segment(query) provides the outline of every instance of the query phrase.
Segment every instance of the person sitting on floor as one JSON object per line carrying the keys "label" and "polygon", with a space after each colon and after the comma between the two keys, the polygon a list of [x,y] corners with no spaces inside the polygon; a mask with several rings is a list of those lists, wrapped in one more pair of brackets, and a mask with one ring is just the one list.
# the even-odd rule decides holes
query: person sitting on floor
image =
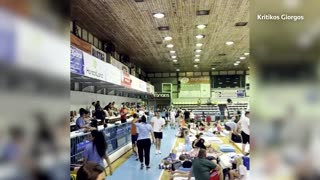
{"label": "person sitting on floor", "polygon": [[197,148],[206,149],[209,147],[211,147],[211,145],[207,145],[207,146],[203,143],[205,143],[205,140],[201,138],[201,135],[203,134],[199,134],[197,135],[196,136],[196,140],[193,141],[192,146],[193,148]]}
{"label": "person sitting on floor", "polygon": [[241,157],[239,156],[237,156],[234,161],[235,161],[236,167],[236,169],[230,170],[229,174],[230,176],[230,180],[234,180],[236,179],[243,180],[247,180],[247,170],[245,166],[243,165],[243,161]]}

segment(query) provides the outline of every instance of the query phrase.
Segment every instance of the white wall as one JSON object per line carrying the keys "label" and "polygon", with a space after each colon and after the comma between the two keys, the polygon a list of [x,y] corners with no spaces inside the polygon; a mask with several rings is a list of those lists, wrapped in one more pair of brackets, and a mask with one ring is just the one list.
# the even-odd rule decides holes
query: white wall
{"label": "white wall", "polygon": [[136,102],[136,103],[141,101],[140,99],[124,97],[108,95],[98,94],[91,93],[85,92],[74,91],[70,91],[70,97],[71,105],[70,110],[75,111],[73,110],[77,111],[81,108],[85,108],[90,106],[89,105],[93,102],[97,102],[95,101],[99,100],[102,107],[106,106],[109,102],[113,102],[113,100],[116,104],[116,107],[120,106],[122,102]]}

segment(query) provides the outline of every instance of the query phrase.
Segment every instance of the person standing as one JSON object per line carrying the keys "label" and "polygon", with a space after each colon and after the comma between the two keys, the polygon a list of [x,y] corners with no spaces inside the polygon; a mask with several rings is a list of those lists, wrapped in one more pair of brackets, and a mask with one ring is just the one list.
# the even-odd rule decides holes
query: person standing
{"label": "person standing", "polygon": [[242,152],[243,154],[247,153],[245,151],[246,144],[249,144],[250,146],[250,120],[249,118],[250,112],[245,112],[245,116],[242,117],[238,123],[239,126],[241,130],[242,142]]}
{"label": "person standing", "polygon": [[[131,133],[132,147],[132,151],[137,157],[136,161],[137,160],[138,160],[137,142],[138,137],[138,133],[136,125],[133,123],[132,122],[131,129]],[[139,115],[137,114],[133,114],[133,121],[138,121],[139,119]]]}
{"label": "person standing", "polygon": [[103,133],[96,130],[92,130],[94,131],[91,131],[91,141],[85,148],[84,153],[83,151],[84,160],[84,164],[86,164],[88,162],[96,163],[100,165],[105,168],[105,166],[103,160],[105,159],[108,165],[110,173],[111,176],[112,174],[112,170],[111,163],[108,156],[107,151],[107,144]]}
{"label": "person standing", "polygon": [[90,117],[94,117],[93,116],[95,109],[95,102],[92,102],[90,106],[89,107]]}
{"label": "person standing", "polygon": [[126,123],[127,121],[127,112],[128,114],[127,108],[125,104],[123,104],[123,106],[120,111],[120,117],[121,123]]}
{"label": "person standing", "polygon": [[184,112],[184,118],[186,122],[186,123],[190,123],[190,113],[187,108]]}
{"label": "person standing", "polygon": [[96,112],[98,108],[101,107],[100,102],[101,101],[97,101],[95,104],[95,110]]}
{"label": "person standing", "polygon": [[152,127],[150,124],[147,124],[145,116],[142,116],[140,122],[141,123],[138,123],[138,119],[133,120],[133,124],[135,124],[139,134],[137,141],[138,152],[139,158],[141,165],[141,169],[145,168],[144,167],[143,160],[145,160],[146,169],[149,169],[150,167],[150,154],[151,144],[150,133],[153,141],[154,143],[155,141],[155,140]]}
{"label": "person standing", "polygon": [[160,116],[160,112],[156,112],[156,117],[153,117],[151,120],[151,124],[153,128],[155,140],[156,150],[156,155],[159,154],[161,154],[160,148],[161,146],[161,140],[163,137],[162,129],[165,127],[165,120]]}

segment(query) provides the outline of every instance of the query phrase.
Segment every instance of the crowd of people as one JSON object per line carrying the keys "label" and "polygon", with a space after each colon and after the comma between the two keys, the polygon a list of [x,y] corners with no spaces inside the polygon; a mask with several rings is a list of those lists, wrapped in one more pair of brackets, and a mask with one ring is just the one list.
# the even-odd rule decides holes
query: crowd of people
{"label": "crowd of people", "polygon": [[[225,173],[219,164],[219,158],[210,159],[206,154],[214,149],[210,144],[206,143],[202,136],[198,131],[205,131],[209,129],[214,129],[213,134],[217,134],[222,133],[223,125],[225,130],[230,132],[229,138],[229,142],[242,143],[242,154],[247,155],[250,153],[245,151],[248,144],[250,144],[250,112],[246,112],[240,117],[233,117],[230,119],[226,116],[224,123],[217,121],[211,122],[211,119],[199,115],[195,115],[193,112],[186,109],[169,108],[157,109],[154,115],[154,111],[148,111],[151,116],[149,123],[147,119],[144,108],[128,108],[124,103],[119,110],[115,108],[114,103],[110,103],[102,109],[99,102],[93,103],[89,110],[83,109],[79,111],[80,116],[75,123],[79,128],[91,131],[91,143],[87,145],[83,154],[84,160],[84,165],[78,171],[78,178],[89,176],[96,177],[96,179],[104,179],[106,175],[104,160],[106,161],[109,168],[109,174],[112,175],[112,169],[110,161],[108,157],[107,150],[106,140],[103,133],[98,131],[93,127],[87,124],[87,119],[99,117],[101,111],[107,116],[114,115],[120,115],[120,119],[122,123],[126,122],[127,114],[129,114],[133,117],[131,129],[132,152],[136,156],[136,160],[140,162],[140,169],[150,169],[150,155],[151,146],[155,145],[155,155],[161,155],[161,142],[164,136],[163,130],[169,123],[171,128],[178,128],[180,133],[178,137],[183,137],[185,141],[185,147],[184,152],[189,152],[197,148],[196,157],[192,160],[183,157],[179,157],[183,170],[176,168],[172,173],[171,178],[178,177],[185,177],[189,179],[193,177],[197,180],[208,179],[214,174],[221,180],[225,178]],[[227,176],[232,180],[236,179],[243,180],[247,180],[247,171],[240,156],[234,157],[234,167],[227,172]],[[191,142],[190,137],[191,129],[196,129],[195,140]],[[84,175],[90,171],[91,175]]]}

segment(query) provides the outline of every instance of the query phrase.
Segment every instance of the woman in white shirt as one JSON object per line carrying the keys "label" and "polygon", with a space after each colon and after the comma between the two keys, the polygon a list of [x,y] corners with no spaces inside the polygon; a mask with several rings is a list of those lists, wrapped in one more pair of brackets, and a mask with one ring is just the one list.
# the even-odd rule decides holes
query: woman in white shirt
{"label": "woman in white shirt", "polygon": [[236,169],[230,170],[229,175],[230,173],[230,180],[234,180],[236,179],[243,180],[247,180],[247,170],[245,166],[244,167],[242,157],[238,156],[236,158],[235,156]]}

